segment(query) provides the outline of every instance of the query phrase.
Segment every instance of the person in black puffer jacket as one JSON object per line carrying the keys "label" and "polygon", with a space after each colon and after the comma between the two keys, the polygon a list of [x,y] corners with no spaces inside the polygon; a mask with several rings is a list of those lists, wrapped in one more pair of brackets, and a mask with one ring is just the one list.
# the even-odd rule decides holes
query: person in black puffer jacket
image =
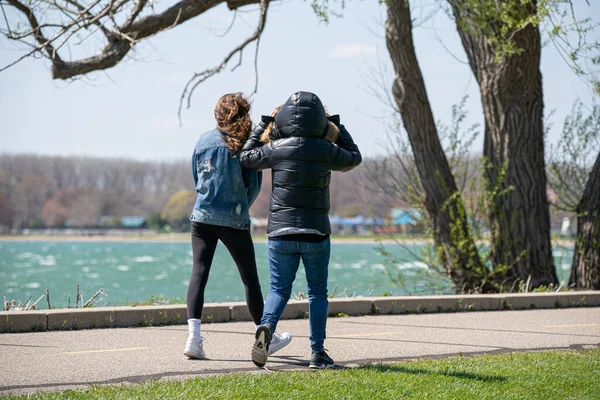
{"label": "person in black puffer jacket", "polygon": [[251,357],[257,366],[262,366],[266,363],[270,338],[291,295],[292,286],[301,258],[305,268],[308,285],[310,336],[312,354],[310,368],[324,368],[333,366],[333,361],[324,350],[328,303],[327,296],[327,278],[330,253],[329,190],[331,171],[348,171],[359,165],[362,160],[359,150],[337,115],[329,116],[320,100],[315,94],[307,92],[296,92],[272,115],[263,117],[240,153],[240,162],[245,167],[257,170],[272,168],[272,189],[268,227],[268,252],[270,267],[270,291],[266,301],[261,326],[257,331]]}

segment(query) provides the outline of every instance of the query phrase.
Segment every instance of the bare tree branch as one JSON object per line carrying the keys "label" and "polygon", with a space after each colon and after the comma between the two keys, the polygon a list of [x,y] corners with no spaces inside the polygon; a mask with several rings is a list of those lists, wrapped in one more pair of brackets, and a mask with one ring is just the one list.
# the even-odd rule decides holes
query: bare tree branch
{"label": "bare tree branch", "polygon": [[147,2],[147,0],[138,0],[136,6],[127,20],[123,25],[121,28],[121,30],[125,31],[129,28],[145,6]]}
{"label": "bare tree branch", "polygon": [[[256,45],[254,62],[255,76],[255,86],[253,91],[250,95],[250,97],[257,93],[258,89],[259,74],[258,73],[258,54],[259,52],[261,35],[259,35],[257,39],[257,43]],[[268,7],[268,2],[265,6],[265,19],[266,17],[266,7]],[[263,23],[263,30],[264,28],[264,21]],[[262,28],[261,31],[262,33]]]}
{"label": "bare tree branch", "polygon": [[[52,79],[68,79],[95,71],[103,70],[114,66],[120,62],[137,42],[185,22],[223,3],[227,4],[230,10],[235,10],[245,5],[261,3],[261,0],[182,0],[160,13],[141,16],[149,0],[137,0],[125,22],[120,26],[116,23],[115,14],[122,10],[125,5],[132,4],[134,0],[95,0],[85,7],[79,0],[65,0],[66,4],[76,7],[72,9],[54,0],[41,0],[49,6],[35,8],[35,4],[28,6],[19,0],[6,0],[8,4],[16,8],[25,15],[31,29],[29,35],[19,34],[18,40],[30,37],[34,39],[36,44],[33,49],[0,70],[5,70],[26,58],[39,53],[48,58],[52,64]],[[64,61],[56,51],[69,42],[73,35],[82,29],[88,30],[91,25],[97,26],[103,33],[107,42],[105,46],[99,53],[87,58],[70,61]],[[48,19],[53,10],[64,14],[66,20],[59,24],[41,24],[38,17]],[[48,37],[44,36],[41,28],[51,26],[60,28]],[[92,9],[104,1],[104,5],[97,13],[93,13]],[[8,31],[7,38],[12,35],[8,19],[5,15]],[[55,48],[54,42],[60,38],[62,42]],[[86,38],[94,34],[91,32]],[[37,18],[34,12],[38,13]]]}
{"label": "bare tree branch", "polygon": [[239,53],[240,59],[238,63],[233,69],[237,68],[241,64],[243,49],[249,44],[257,40],[257,48],[255,56],[255,70],[256,74],[255,87],[253,94],[256,93],[258,82],[257,66],[256,61],[258,53],[258,47],[262,33],[265,27],[268,8],[270,0],[260,0],[260,4],[261,10],[258,25],[256,31],[239,45],[228,53],[219,65],[194,74],[191,79],[187,82],[181,95],[178,111],[178,117],[181,125],[181,114],[184,102],[187,100],[187,108],[189,109],[191,105],[191,98],[196,88],[202,83],[211,77],[221,72],[236,53]]}
{"label": "bare tree branch", "polygon": [[223,34],[221,34],[215,35],[218,37],[223,37],[227,35],[230,31],[234,25],[236,20],[237,14],[237,10],[235,10],[233,16],[232,20],[229,26],[225,31]]}
{"label": "bare tree branch", "polygon": [[2,10],[3,15],[7,28],[9,37],[11,34],[11,30],[9,22],[3,5],[1,1],[0,3],[0,7]]}
{"label": "bare tree branch", "polygon": [[434,28],[434,38],[454,60],[462,64],[467,65],[468,65],[468,62],[460,58],[453,53],[446,45],[442,39]]}
{"label": "bare tree branch", "polygon": [[59,56],[55,53],[54,49],[49,40],[45,38],[41,31],[40,25],[32,10],[28,7],[22,3],[17,0],[6,0],[10,5],[16,8],[24,14],[27,18],[32,28],[33,35],[40,46],[39,50],[45,50],[47,54],[52,60],[54,62],[63,63]]}

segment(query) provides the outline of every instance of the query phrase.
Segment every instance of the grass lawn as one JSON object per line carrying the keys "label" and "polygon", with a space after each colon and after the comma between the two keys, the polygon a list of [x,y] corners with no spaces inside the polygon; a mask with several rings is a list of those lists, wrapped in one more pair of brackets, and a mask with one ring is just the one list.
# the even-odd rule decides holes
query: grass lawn
{"label": "grass lawn", "polygon": [[192,399],[370,399],[398,399],[402,398],[431,399],[600,399],[600,349],[581,351],[556,351],[491,355],[430,360],[323,371],[300,371],[259,374],[240,374],[167,382],[152,381],[140,385],[118,386],[98,386],[85,390],[43,393],[28,397],[12,397],[8,398],[59,399]]}

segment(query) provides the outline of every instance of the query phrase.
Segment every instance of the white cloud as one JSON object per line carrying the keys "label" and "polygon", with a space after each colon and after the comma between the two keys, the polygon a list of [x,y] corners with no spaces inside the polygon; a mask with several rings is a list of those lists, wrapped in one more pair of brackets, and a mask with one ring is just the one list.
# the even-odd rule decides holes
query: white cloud
{"label": "white cloud", "polygon": [[348,58],[364,56],[368,56],[375,55],[377,51],[376,47],[371,45],[364,44],[358,43],[349,44],[339,45],[329,51],[329,55],[336,58]]}

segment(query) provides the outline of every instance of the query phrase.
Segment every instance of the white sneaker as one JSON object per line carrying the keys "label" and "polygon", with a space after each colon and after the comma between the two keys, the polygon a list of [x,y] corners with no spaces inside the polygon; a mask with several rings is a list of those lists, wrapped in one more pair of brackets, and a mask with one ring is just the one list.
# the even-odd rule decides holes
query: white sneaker
{"label": "white sneaker", "polygon": [[188,337],[187,341],[185,346],[184,355],[191,359],[206,359],[206,355],[203,349],[203,341],[198,341],[192,337]]}
{"label": "white sneaker", "polygon": [[292,336],[289,332],[285,332],[280,334],[276,332],[272,337],[269,345],[268,354],[271,355],[285,347],[292,341]]}

